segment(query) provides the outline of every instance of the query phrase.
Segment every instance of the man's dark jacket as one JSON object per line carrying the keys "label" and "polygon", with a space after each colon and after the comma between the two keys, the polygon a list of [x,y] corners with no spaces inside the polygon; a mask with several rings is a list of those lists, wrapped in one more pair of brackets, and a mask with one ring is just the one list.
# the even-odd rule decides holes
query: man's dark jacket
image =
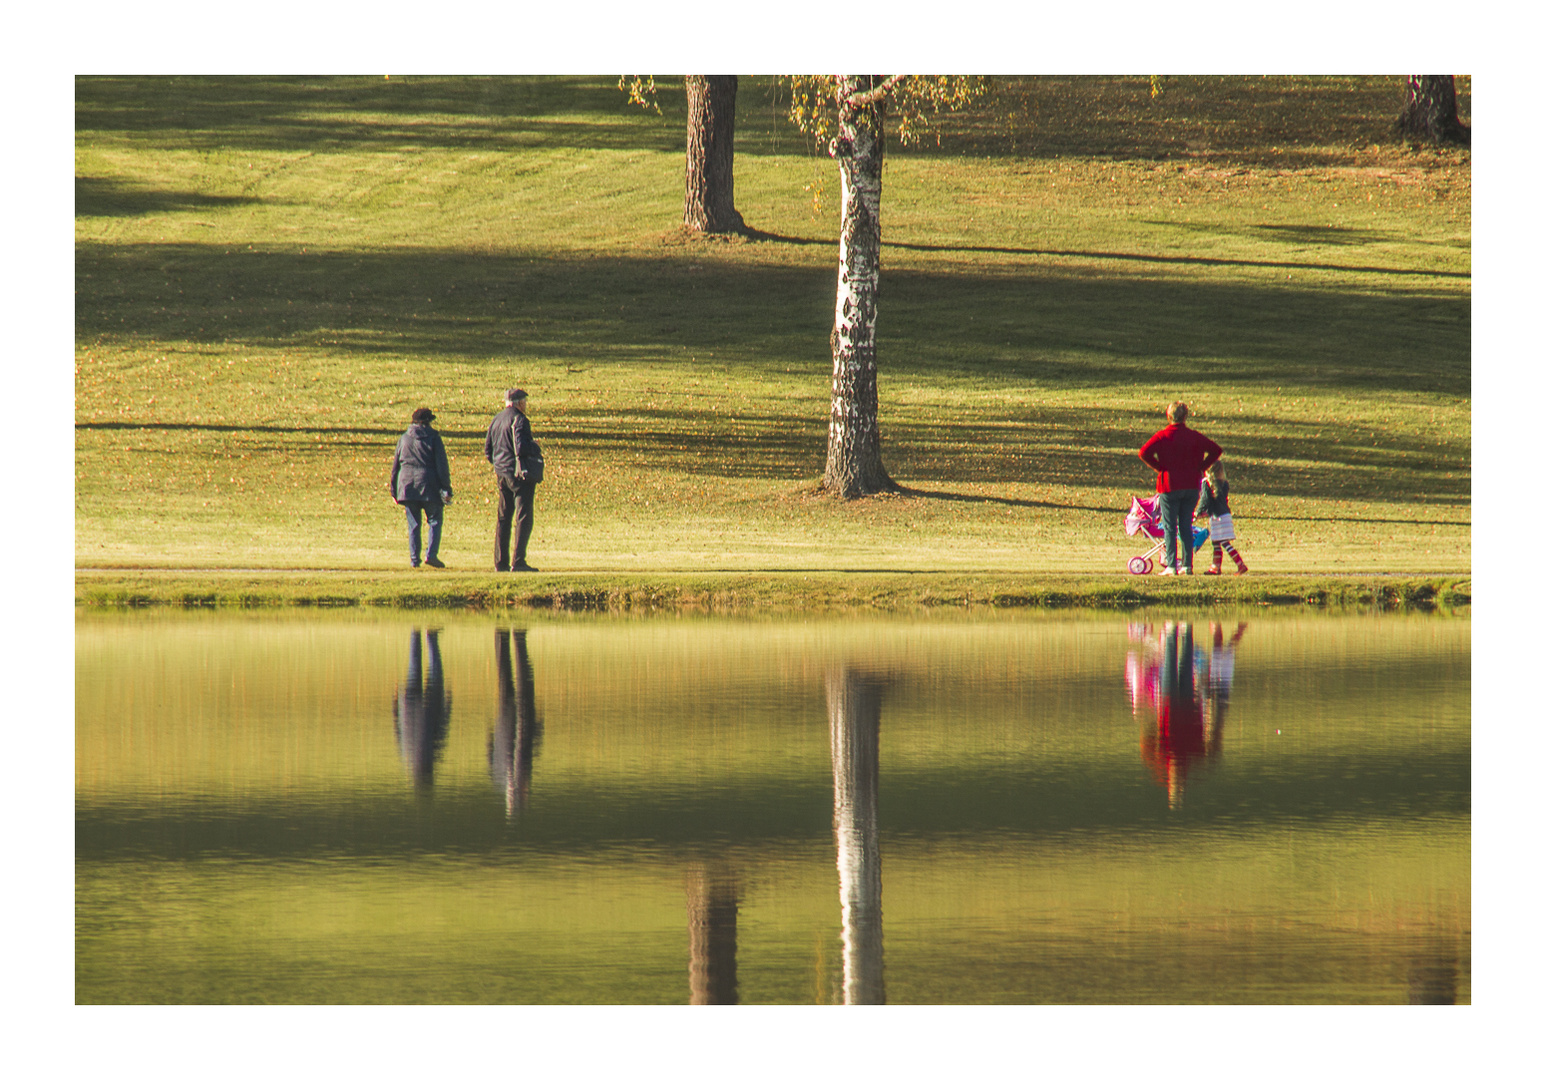
{"label": "man's dark jacket", "polygon": [[442,490],[448,494],[452,491],[446,451],[440,434],[427,425],[413,424],[400,439],[394,457],[389,484],[394,499],[399,502],[419,501],[424,502],[440,502]]}
{"label": "man's dark jacket", "polygon": [[519,479],[523,471],[521,461],[537,456],[537,446],[532,436],[528,418],[513,405],[509,405],[494,417],[487,432],[485,444],[485,456],[496,472],[511,478]]}

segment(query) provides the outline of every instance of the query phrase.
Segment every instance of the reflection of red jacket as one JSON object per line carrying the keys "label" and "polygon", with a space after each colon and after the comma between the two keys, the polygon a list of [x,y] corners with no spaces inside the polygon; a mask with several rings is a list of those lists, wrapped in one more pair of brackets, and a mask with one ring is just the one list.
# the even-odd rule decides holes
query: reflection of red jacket
{"label": "reflection of red jacket", "polygon": [[1156,492],[1163,492],[1201,489],[1203,472],[1222,457],[1222,448],[1206,436],[1181,424],[1171,424],[1153,435],[1140,450],[1139,457],[1157,471]]}
{"label": "reflection of red jacket", "polygon": [[1156,703],[1157,725],[1140,737],[1140,754],[1161,784],[1165,784],[1174,765],[1184,777],[1193,763],[1207,757],[1209,749],[1203,725],[1200,704],[1196,697],[1177,695],[1159,695]]}

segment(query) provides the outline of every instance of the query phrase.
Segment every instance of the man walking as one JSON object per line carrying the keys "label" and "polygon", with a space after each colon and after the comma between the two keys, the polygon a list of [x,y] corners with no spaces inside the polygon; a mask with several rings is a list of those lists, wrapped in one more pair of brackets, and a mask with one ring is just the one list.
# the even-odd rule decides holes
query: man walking
{"label": "man walking", "polygon": [[[527,391],[517,388],[506,391],[504,409],[493,418],[486,436],[485,455],[494,469],[498,488],[498,504],[494,548],[495,571],[535,571],[526,561],[527,546],[533,525],[533,509],[535,486],[541,480],[542,460],[540,448],[532,436],[529,422],[525,414]],[[514,562],[509,561],[513,523],[515,534]]]}
{"label": "man walking", "polygon": [[1139,457],[1156,472],[1156,488],[1164,535],[1166,564],[1161,575],[1191,574],[1193,567],[1193,517],[1202,484],[1203,473],[1222,457],[1222,448],[1212,440],[1186,426],[1189,410],[1185,403],[1176,400],[1167,409],[1168,426],[1155,433],[1140,450]]}

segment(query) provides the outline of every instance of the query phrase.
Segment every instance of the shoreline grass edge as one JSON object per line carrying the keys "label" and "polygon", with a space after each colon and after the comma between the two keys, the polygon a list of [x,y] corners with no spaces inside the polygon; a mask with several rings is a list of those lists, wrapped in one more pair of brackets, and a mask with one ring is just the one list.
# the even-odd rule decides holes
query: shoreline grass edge
{"label": "shoreline grass edge", "polygon": [[1128,610],[1155,607],[1200,609],[1253,606],[1469,612],[1471,600],[1470,575],[1261,575],[1156,579],[1102,575],[874,571],[688,572],[673,574],[546,573],[535,575],[495,575],[489,573],[385,574],[368,572],[128,571],[76,571],[76,609],[201,608],[523,609],[617,613],[683,613],[744,614],[878,610],[900,612],[943,608]]}

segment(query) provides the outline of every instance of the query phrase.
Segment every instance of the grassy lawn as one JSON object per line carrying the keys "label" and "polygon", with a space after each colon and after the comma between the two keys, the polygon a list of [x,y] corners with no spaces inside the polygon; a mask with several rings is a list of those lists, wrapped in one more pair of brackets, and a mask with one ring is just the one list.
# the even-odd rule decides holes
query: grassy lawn
{"label": "grassy lawn", "polygon": [[524,385],[549,467],[539,494],[532,562],[562,575],[864,570],[1109,575],[1118,587],[1137,544],[1121,528],[1130,497],[1153,489],[1136,451],[1175,397],[1192,403],[1196,426],[1225,446],[1241,548],[1255,575],[1470,575],[1470,153],[1412,149],[1391,140],[1400,79],[1170,78],[1152,99],[1147,78],[1017,80],[937,144],[893,149],[886,168],[880,334],[882,440],[888,469],[910,494],[844,504],[812,495],[824,463],[837,224],[836,167],[779,118],[775,84],[742,79],[736,165],[737,207],[766,238],[690,242],[680,234],[684,108],[679,81],[662,91],[663,118],[627,107],[610,79],[331,79],[79,79],[76,89],[76,560],[78,568],[383,572],[385,587],[420,588],[406,564],[401,513],[385,491],[392,449],[415,406],[432,406],[448,444],[456,489],[441,556],[456,571],[491,567],[492,485],[480,444],[506,386]]}

